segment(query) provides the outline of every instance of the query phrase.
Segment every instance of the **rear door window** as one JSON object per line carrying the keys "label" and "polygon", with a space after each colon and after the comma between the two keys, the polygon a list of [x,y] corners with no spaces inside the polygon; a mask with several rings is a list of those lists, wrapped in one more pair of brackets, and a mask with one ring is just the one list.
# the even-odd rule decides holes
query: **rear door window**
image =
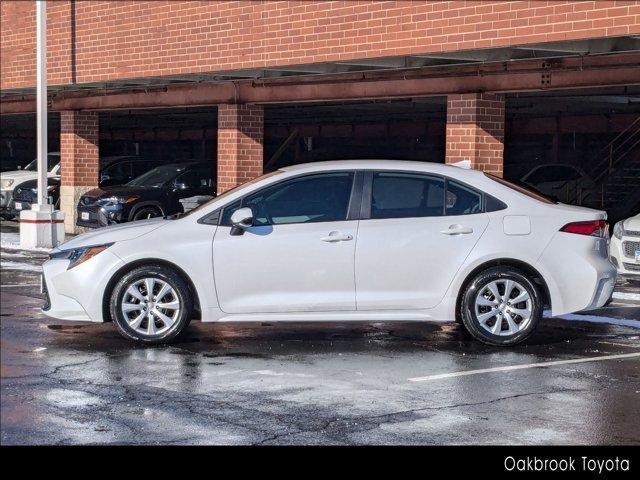
{"label": "rear door window", "polygon": [[440,177],[413,173],[389,172],[375,172],[372,179],[371,202],[371,219],[399,218],[441,216],[444,214],[445,198],[445,184],[444,179]]}
{"label": "rear door window", "polygon": [[483,194],[476,190],[467,186],[452,180],[447,180],[446,215],[452,216],[459,215],[465,215],[479,213],[483,212]]}

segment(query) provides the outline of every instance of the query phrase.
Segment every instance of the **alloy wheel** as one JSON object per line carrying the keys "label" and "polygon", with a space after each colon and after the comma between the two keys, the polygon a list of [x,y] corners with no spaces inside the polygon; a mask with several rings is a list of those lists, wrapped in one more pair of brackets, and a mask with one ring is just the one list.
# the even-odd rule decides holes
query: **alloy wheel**
{"label": "alloy wheel", "polygon": [[122,313],[130,328],[141,334],[148,336],[162,334],[171,328],[179,317],[181,306],[179,298],[172,286],[166,281],[151,277],[137,280],[127,287],[120,306]]}
{"label": "alloy wheel", "polygon": [[531,321],[533,309],[532,295],[526,288],[516,281],[509,279],[493,280],[478,290],[475,301],[475,311],[476,317],[481,327],[490,334],[501,336],[512,336],[526,328]]}

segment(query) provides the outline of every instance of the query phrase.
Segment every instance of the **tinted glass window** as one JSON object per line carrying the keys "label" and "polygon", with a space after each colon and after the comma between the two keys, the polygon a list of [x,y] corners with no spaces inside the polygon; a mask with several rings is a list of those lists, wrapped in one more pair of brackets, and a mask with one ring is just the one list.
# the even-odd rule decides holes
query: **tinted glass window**
{"label": "tinted glass window", "polygon": [[440,216],[444,214],[444,180],[441,178],[409,173],[386,173],[381,172],[373,174],[371,214],[371,218],[396,218]]}
{"label": "tinted glass window", "polygon": [[188,167],[183,164],[169,164],[167,165],[159,166],[147,172],[132,180],[127,184],[132,185],[139,185],[153,187],[160,187],[175,178],[181,173],[185,171]]}
{"label": "tinted glass window", "polygon": [[176,180],[176,184],[184,184],[188,188],[194,189],[201,188],[207,188],[211,186],[211,172],[205,169],[195,169],[186,172],[180,175]]}
{"label": "tinted glass window", "polygon": [[[50,172],[60,161],[60,155],[53,155],[49,154],[47,158],[47,168]],[[37,159],[35,159],[27,165],[23,170],[33,171],[37,171]]]}
{"label": "tinted glass window", "polygon": [[482,194],[475,190],[451,180],[447,180],[446,210],[446,215],[461,215],[478,213],[482,212]]}
{"label": "tinted glass window", "polygon": [[551,204],[557,203],[544,195],[529,188],[524,187],[515,183],[504,179],[484,172],[485,175],[495,181],[520,193],[544,203]]}
{"label": "tinted glass window", "polygon": [[138,176],[143,174],[159,165],[159,162],[141,161],[132,161],[133,176],[134,178]]}
{"label": "tinted glass window", "polygon": [[111,165],[107,167],[100,173],[101,181],[107,180],[111,180],[128,181],[131,177],[131,162],[119,162],[118,163]]}
{"label": "tinted glass window", "polygon": [[220,221],[220,225],[227,226],[231,226],[231,216],[233,212],[241,207],[241,200],[239,200],[223,208],[222,215]]}
{"label": "tinted glass window", "polygon": [[[242,202],[242,207],[248,207],[252,209],[254,216],[254,226],[299,223],[338,221],[346,220],[354,174],[350,172],[336,172],[324,174],[312,175],[294,179],[261,190],[244,198]],[[226,207],[223,215],[222,224],[226,225],[233,210]]]}

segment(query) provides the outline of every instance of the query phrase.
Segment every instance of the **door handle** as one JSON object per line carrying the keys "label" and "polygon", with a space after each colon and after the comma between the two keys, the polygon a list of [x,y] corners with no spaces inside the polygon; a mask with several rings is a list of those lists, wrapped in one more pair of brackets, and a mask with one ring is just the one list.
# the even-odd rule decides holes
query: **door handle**
{"label": "door handle", "polygon": [[322,237],[321,236],[321,241],[328,242],[349,241],[353,239],[353,236],[348,234],[342,234],[341,232],[335,231],[331,231],[328,236]]}
{"label": "door handle", "polygon": [[440,233],[448,235],[452,235],[469,234],[473,233],[473,229],[469,227],[465,227],[461,225],[456,224],[454,225],[450,225],[448,229],[440,231]]}

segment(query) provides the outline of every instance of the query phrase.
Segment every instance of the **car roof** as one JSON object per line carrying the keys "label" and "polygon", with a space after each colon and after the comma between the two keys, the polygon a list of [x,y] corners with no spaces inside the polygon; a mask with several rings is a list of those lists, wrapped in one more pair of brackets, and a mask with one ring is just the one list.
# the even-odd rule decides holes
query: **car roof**
{"label": "car roof", "polygon": [[359,160],[337,160],[316,162],[294,165],[280,168],[280,170],[288,172],[311,172],[337,170],[347,170],[351,169],[360,170],[395,170],[421,172],[450,176],[454,176],[458,178],[476,178],[484,173],[480,171],[466,168],[449,164],[445,164],[432,162],[400,160],[372,160],[363,159]]}

